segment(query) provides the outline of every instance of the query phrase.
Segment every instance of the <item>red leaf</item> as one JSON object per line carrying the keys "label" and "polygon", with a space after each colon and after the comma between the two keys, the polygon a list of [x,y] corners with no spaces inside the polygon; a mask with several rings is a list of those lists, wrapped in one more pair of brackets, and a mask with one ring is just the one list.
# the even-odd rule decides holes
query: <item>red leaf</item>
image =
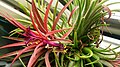
{"label": "red leaf", "polygon": [[56,33],[61,32],[65,30],[71,29],[69,28],[65,29],[63,29],[51,31],[46,34],[45,36],[49,36]]}
{"label": "red leaf", "polygon": [[33,19],[32,14],[30,11],[30,17],[33,25],[35,29],[39,34],[41,37],[44,37],[42,32],[38,29]]}
{"label": "red leaf", "polygon": [[51,5],[53,0],[51,0],[47,7],[45,14],[44,21],[44,27],[48,33],[47,23],[48,19],[48,15],[50,8]]}
{"label": "red leaf", "polygon": [[39,45],[38,44],[34,50],[34,55],[33,53],[34,57],[36,55],[38,51],[37,51],[40,47],[42,48],[44,47],[41,47],[43,44],[43,43],[42,41]]}
{"label": "red leaf", "polygon": [[108,12],[109,16],[107,19],[109,19],[110,18],[112,13],[111,14],[111,10],[107,7],[109,6],[105,6],[104,4],[103,9]]}
{"label": "red leaf", "polygon": [[26,27],[25,27],[20,23],[13,19],[11,19],[11,23],[12,21],[16,26],[24,31],[26,31]]}
{"label": "red leaf", "polygon": [[23,46],[25,45],[25,42],[20,42],[16,43],[10,44],[0,47],[0,49],[12,47]]}
{"label": "red leaf", "polygon": [[20,41],[24,41],[24,39],[23,38],[11,37],[3,36],[1,37],[6,38],[12,40]]}
{"label": "red leaf", "polygon": [[69,5],[73,0],[70,0],[62,9],[58,14],[58,15],[54,22],[53,23],[52,30],[55,30],[57,23],[59,20],[62,14]]}
{"label": "red leaf", "polygon": [[[0,55],[0,59],[5,58],[11,56],[16,55],[21,51],[23,50],[19,50],[5,54],[1,56]],[[24,51],[27,52],[32,51],[34,50],[26,50],[28,51]]]}
{"label": "red leaf", "polygon": [[[41,24],[38,24],[39,23],[39,21],[35,13],[33,12],[33,15],[34,17],[30,17],[33,18],[33,21],[36,26],[38,28],[38,30],[40,29],[40,31],[42,31],[43,33],[45,33],[45,30],[44,27]],[[32,13],[32,12],[31,12]],[[32,14],[31,15],[32,15]]]}
{"label": "red leaf", "polygon": [[37,12],[37,7],[35,5],[34,0],[32,0],[32,6],[33,12],[35,12],[37,16],[37,17],[42,25],[43,25],[43,21],[40,15],[39,14],[38,10]]}
{"label": "red leaf", "polygon": [[68,24],[71,26],[73,25],[70,24],[70,20],[75,11],[78,9],[78,6],[74,8],[71,13],[68,20]]}
{"label": "red leaf", "polygon": [[64,39],[69,36],[69,34],[73,31],[74,27],[73,27],[69,29],[67,33],[62,36],[61,39]]}
{"label": "red leaf", "polygon": [[44,33],[46,33],[46,31],[43,26],[43,22],[42,19],[39,14],[36,6],[35,5],[34,0],[32,0],[32,11],[36,22],[40,30]]}
{"label": "red leaf", "polygon": [[13,22],[11,22],[10,18],[1,13],[0,12],[0,16],[1,14],[3,18],[4,17],[6,19],[12,24],[17,27]]}
{"label": "red leaf", "polygon": [[68,43],[72,43],[72,41],[71,40],[63,39],[51,39],[53,40],[49,40],[52,41],[63,42]]}
{"label": "red leaf", "polygon": [[10,23],[19,28],[25,31],[26,31],[26,28],[20,23],[16,21],[13,17],[9,16],[8,17],[3,14],[1,14],[3,17],[7,19]]}
{"label": "red leaf", "polygon": [[13,60],[10,67],[12,67],[12,65],[17,59],[20,55],[28,50],[32,49],[33,48],[37,46],[35,45],[31,45],[27,47],[20,51],[17,55]]}
{"label": "red leaf", "polygon": [[[37,61],[41,54],[42,54],[47,50],[43,50],[40,48],[36,50],[38,51],[37,52],[36,56],[34,56],[34,52],[32,55],[28,63],[27,67],[34,67],[35,65],[36,60]],[[42,50],[42,51],[41,52],[41,50]]]}
{"label": "red leaf", "polygon": [[51,67],[49,60],[49,55],[52,50],[48,50],[45,55],[45,59],[46,67]]}

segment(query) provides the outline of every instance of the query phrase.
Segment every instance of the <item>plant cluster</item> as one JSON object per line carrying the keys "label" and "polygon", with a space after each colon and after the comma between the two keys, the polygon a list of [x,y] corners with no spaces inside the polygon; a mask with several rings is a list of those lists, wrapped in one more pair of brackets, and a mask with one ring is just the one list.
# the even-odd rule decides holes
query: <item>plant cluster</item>
{"label": "plant cluster", "polygon": [[[111,17],[111,11],[116,11],[114,10],[110,10],[108,7],[109,5],[118,3],[118,2],[105,5],[103,4],[109,0],[64,0],[65,4],[63,8],[58,8],[59,1],[57,1],[55,6],[52,5],[52,4],[54,0],[50,0],[50,2],[46,4],[46,1],[42,0],[32,0],[32,2],[31,2],[27,0],[30,6],[26,7],[20,3],[19,4],[24,13],[28,16],[29,16],[29,19],[16,19],[8,15],[2,14],[0,14],[12,24],[18,28],[10,32],[11,33],[10,37],[4,36],[4,38],[12,39],[17,41],[17,43],[10,44],[3,46],[0,47],[0,49],[14,47],[21,47],[20,50],[17,50],[7,54],[0,56],[0,59],[12,56],[15,56],[11,64],[11,67],[12,67],[13,63],[18,59],[20,60],[24,67],[34,67],[38,66],[39,67],[104,67],[108,65],[104,62],[111,64],[116,67],[117,67],[120,61],[118,59],[116,64],[115,65],[113,60],[116,60],[119,54],[120,53],[115,52],[115,49],[119,48],[120,46],[110,49],[110,46],[106,47],[108,48],[103,48],[99,47],[99,43],[100,44],[102,40],[99,39],[103,32],[104,31],[100,31],[103,27],[107,28],[108,24],[103,20],[108,19]],[[21,60],[27,57],[29,59],[27,64],[25,62]],[[65,10],[69,10],[69,16],[67,15]],[[108,13],[109,17],[108,18],[104,18],[105,14],[106,16]],[[14,37],[14,33],[19,35],[18,37]]]}

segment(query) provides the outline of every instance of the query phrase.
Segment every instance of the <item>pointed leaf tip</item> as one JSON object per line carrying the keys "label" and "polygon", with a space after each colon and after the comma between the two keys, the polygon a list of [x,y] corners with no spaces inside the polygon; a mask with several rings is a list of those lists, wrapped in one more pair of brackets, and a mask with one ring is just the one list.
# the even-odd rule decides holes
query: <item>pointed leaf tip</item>
{"label": "pointed leaf tip", "polygon": [[45,14],[44,21],[44,27],[48,33],[47,24],[48,18],[48,14],[50,9],[51,3],[52,5],[53,0],[51,0],[48,6],[47,7]]}
{"label": "pointed leaf tip", "polygon": [[11,64],[11,67],[12,67],[13,63],[17,60],[19,56],[28,50],[32,49],[32,48],[36,47],[36,45],[33,45],[29,46],[20,51],[17,55],[13,60]]}
{"label": "pointed leaf tip", "polygon": [[25,45],[25,42],[19,42],[17,43],[10,44],[0,47],[0,49],[2,49],[12,47],[23,46]]}
{"label": "pointed leaf tip", "polygon": [[35,4],[34,0],[32,0],[32,11],[34,18],[34,22],[36,22],[37,27],[42,31],[40,32],[46,33],[46,30],[44,28],[44,23],[39,13]]}
{"label": "pointed leaf tip", "polygon": [[111,15],[112,14],[110,8],[109,10],[108,6],[104,5],[103,8],[106,12],[107,10],[107,12],[109,15],[110,16],[106,19],[110,19]]}
{"label": "pointed leaf tip", "polygon": [[55,19],[53,23],[52,30],[55,30],[57,23],[59,20],[62,14],[65,10],[70,4],[73,0],[70,0],[62,9],[58,14],[57,18]]}

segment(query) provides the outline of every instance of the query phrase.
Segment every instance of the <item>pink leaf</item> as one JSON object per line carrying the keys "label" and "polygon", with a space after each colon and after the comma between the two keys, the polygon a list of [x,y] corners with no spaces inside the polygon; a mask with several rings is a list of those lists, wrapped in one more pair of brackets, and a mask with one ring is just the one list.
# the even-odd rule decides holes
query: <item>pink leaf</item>
{"label": "pink leaf", "polygon": [[25,31],[26,31],[26,28],[20,23],[16,21],[13,17],[9,16],[8,17],[3,14],[1,14],[3,17],[7,19],[10,23],[19,28]]}
{"label": "pink leaf", "polygon": [[52,50],[48,50],[45,55],[45,59],[46,67],[51,67],[49,60],[49,55]]}
{"label": "pink leaf", "polygon": [[71,13],[68,20],[68,24],[71,26],[73,25],[70,24],[70,20],[75,11],[78,9],[78,6],[74,8]]}
{"label": "pink leaf", "polygon": [[32,0],[32,9],[34,9],[33,12],[35,12],[41,24],[43,25],[43,21],[40,15],[39,14],[38,10],[37,12],[37,7],[35,5],[34,0]]}
{"label": "pink leaf", "polygon": [[0,49],[12,47],[23,46],[25,45],[25,42],[20,42],[16,43],[10,44],[0,47]]}
{"label": "pink leaf", "polygon": [[43,33],[46,33],[46,31],[43,26],[43,21],[39,14],[36,6],[35,5],[34,0],[32,0],[32,11],[36,22],[38,26]]}
{"label": "pink leaf", "polygon": [[67,29],[63,29],[51,31],[46,34],[46,36],[48,36],[59,32],[63,32],[62,31],[70,29],[71,28],[65,28]]}
{"label": "pink leaf", "polygon": [[13,60],[10,67],[12,67],[12,65],[17,59],[20,55],[26,51],[36,47],[36,45],[31,45],[27,47],[20,51],[17,55]]}
{"label": "pink leaf", "polygon": [[43,44],[43,43],[42,41],[39,45],[38,44],[34,50],[34,55],[33,53],[34,57],[36,55],[38,51],[36,51],[40,48],[44,48],[40,46],[44,45]]}
{"label": "pink leaf", "polygon": [[69,5],[73,0],[70,0],[62,9],[58,14],[58,15],[54,22],[53,21],[53,25],[52,30],[55,30],[57,23],[59,20],[62,14]]}
{"label": "pink leaf", "polygon": [[[41,48],[37,49],[37,53],[36,56],[34,56],[34,52],[31,57],[28,64],[27,67],[34,67],[35,66],[35,62],[37,61],[41,54],[43,54],[46,50],[43,50]],[[42,51],[41,50],[42,50]]]}
{"label": "pink leaf", "polygon": [[[16,55],[21,51],[23,50],[19,50],[5,54],[1,56],[0,55],[0,59],[5,58],[11,56]],[[28,51],[24,51],[27,52],[32,51],[34,50],[26,50]]]}
{"label": "pink leaf", "polygon": [[33,25],[35,29],[39,34],[42,38],[43,37],[43,33],[38,29],[32,17],[32,13],[30,11],[30,17]]}
{"label": "pink leaf", "polygon": [[61,39],[53,39],[49,41],[54,41],[67,43],[72,43],[72,41],[71,40],[63,39],[59,38]]}
{"label": "pink leaf", "polygon": [[112,13],[111,14],[111,10],[107,7],[109,6],[105,6],[104,4],[103,9],[108,12],[109,16],[107,19],[109,19],[110,18]]}
{"label": "pink leaf", "polygon": [[24,39],[23,38],[11,37],[3,36],[1,37],[5,38],[18,41],[24,41]]}
{"label": "pink leaf", "polygon": [[11,19],[11,22],[15,22],[13,23],[17,25],[16,26],[24,31],[26,31],[26,27],[25,27],[20,23],[13,19]]}
{"label": "pink leaf", "polygon": [[69,31],[60,38],[63,39],[64,39],[69,36],[69,34],[73,31],[74,27],[72,27],[72,28],[68,30]]}
{"label": "pink leaf", "polygon": [[[36,26],[38,28],[38,31],[40,29],[40,31],[42,31],[43,33],[45,33],[45,30],[44,27],[41,24],[39,24],[39,21],[34,11],[33,14],[34,17],[32,17],[34,19],[33,21]],[[31,12],[32,13],[32,12]],[[32,15],[32,14],[31,15]]]}
{"label": "pink leaf", "polygon": [[48,15],[50,8],[51,5],[53,0],[51,0],[47,7],[45,14],[44,21],[44,27],[48,33],[47,25],[48,17]]}

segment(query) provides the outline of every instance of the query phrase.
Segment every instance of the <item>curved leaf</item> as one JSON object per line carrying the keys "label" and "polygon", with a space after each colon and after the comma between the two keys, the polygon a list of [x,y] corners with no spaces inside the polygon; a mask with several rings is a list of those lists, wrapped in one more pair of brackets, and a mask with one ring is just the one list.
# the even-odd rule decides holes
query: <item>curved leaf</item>
{"label": "curved leaf", "polygon": [[50,8],[51,5],[53,0],[51,0],[47,7],[45,14],[44,21],[44,27],[48,33],[47,23],[48,19],[48,15]]}
{"label": "curved leaf", "polygon": [[62,9],[58,14],[57,18],[55,20],[53,23],[52,30],[55,30],[57,24],[62,14],[69,5],[73,0],[70,0]]}
{"label": "curved leaf", "polygon": [[16,43],[10,44],[0,47],[0,49],[12,47],[22,46],[26,45],[25,42],[20,42]]}

